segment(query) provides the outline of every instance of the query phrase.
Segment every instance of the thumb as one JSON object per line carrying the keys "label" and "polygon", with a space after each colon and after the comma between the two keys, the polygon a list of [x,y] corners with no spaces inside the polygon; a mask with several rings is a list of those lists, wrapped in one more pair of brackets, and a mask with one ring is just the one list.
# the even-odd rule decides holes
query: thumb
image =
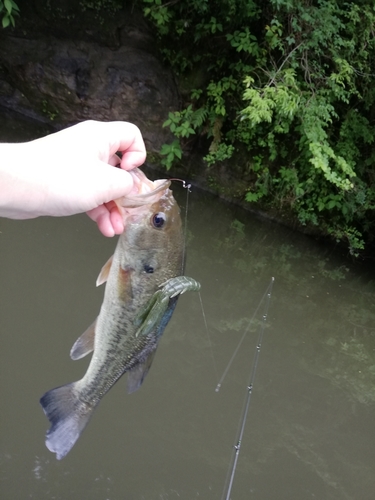
{"label": "thumb", "polygon": [[98,162],[97,166],[90,169],[89,176],[89,181],[87,187],[87,193],[92,195],[94,192],[95,201],[97,206],[127,195],[133,190],[133,177],[129,172],[120,168],[111,166],[103,162]]}

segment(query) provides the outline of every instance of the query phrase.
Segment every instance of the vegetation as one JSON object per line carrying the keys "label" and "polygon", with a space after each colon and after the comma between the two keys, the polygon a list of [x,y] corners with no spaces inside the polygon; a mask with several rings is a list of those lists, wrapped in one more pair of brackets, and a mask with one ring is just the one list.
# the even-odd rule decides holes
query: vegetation
{"label": "vegetation", "polygon": [[15,22],[14,17],[18,15],[19,15],[19,9],[16,3],[12,0],[0,0],[0,15],[2,18],[2,27],[5,28],[9,26],[10,25],[15,26]]}
{"label": "vegetation", "polygon": [[[302,225],[317,226],[320,231],[348,244],[351,253],[356,255],[363,250],[366,242],[374,242],[375,216],[375,147],[375,88],[372,84],[375,74],[375,6],[373,0],[348,1],[328,0],[133,0],[133,8],[141,9],[155,31],[161,54],[178,78],[182,96],[181,108],[170,113],[164,124],[175,135],[170,144],[164,144],[161,150],[162,163],[168,169],[181,160],[184,151],[198,144],[204,147],[204,157],[210,176],[216,167],[224,163],[227,170],[232,169],[235,177],[244,179],[243,190],[237,194],[248,202],[258,204],[269,209],[294,214]],[[89,14],[95,22],[113,18],[127,3],[123,0],[79,0],[75,8],[84,16]],[[4,28],[14,26],[19,9],[14,0],[0,0],[0,14]],[[68,16],[64,9],[55,6],[53,13],[63,19]],[[52,3],[46,0],[45,9],[50,12]]]}
{"label": "vegetation", "polygon": [[371,238],[375,221],[374,129],[375,90],[372,83],[375,75],[375,9],[373,1],[343,2],[336,0],[194,0],[174,2],[158,0],[143,0],[144,14],[154,24],[163,56],[186,87],[184,107],[170,114],[164,124],[176,136],[172,144],[165,144],[161,150],[166,168],[182,157],[182,151],[198,137],[208,139],[206,163],[213,168],[227,159],[226,167],[239,162],[250,181],[243,195],[247,201],[293,211],[302,224],[318,225],[322,231],[348,243],[351,253],[357,254]]}

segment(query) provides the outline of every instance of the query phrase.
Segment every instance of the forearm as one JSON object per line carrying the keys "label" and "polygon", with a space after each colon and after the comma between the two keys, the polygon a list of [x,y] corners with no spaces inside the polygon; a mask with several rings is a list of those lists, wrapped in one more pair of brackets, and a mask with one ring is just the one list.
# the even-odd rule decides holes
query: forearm
{"label": "forearm", "polygon": [[18,219],[23,219],[36,217],[43,214],[43,199],[44,197],[43,188],[38,169],[35,168],[35,159],[31,153],[32,142],[15,144],[11,143],[0,144],[0,217],[6,217]]}
{"label": "forearm", "polygon": [[17,144],[0,144],[0,217],[19,219],[34,218],[42,215],[57,216],[65,216],[86,212],[98,225],[101,232],[107,236],[121,233],[123,229],[123,222],[118,220],[120,216],[112,201],[129,194],[133,188],[133,179],[128,171],[142,164],[147,156],[141,133],[135,125],[125,122],[106,122],[86,121],[50,135],[29,142]]}

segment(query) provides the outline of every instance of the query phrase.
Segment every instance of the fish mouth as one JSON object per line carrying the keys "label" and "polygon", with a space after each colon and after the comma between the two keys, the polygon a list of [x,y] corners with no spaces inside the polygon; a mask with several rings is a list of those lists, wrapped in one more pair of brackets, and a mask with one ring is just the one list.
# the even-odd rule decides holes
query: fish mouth
{"label": "fish mouth", "polygon": [[134,183],[133,191],[127,196],[114,200],[119,209],[124,208],[136,208],[152,204],[158,201],[169,187],[171,183],[171,181],[167,179],[161,179],[154,181],[149,180],[143,172],[140,169],[136,168],[128,171],[133,178],[133,185]]}

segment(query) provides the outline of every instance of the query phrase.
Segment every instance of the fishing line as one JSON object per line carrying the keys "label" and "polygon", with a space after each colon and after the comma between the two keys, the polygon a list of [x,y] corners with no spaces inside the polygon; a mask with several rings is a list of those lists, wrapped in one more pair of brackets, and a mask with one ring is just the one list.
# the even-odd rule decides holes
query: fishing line
{"label": "fishing line", "polygon": [[204,310],[203,303],[200,291],[198,291],[202,312],[206,332],[210,348],[211,355],[214,368],[215,372],[216,378],[218,378],[218,371],[217,367],[213,350],[212,343],[206,319],[205,311]]}
{"label": "fishing line", "polygon": [[183,244],[182,265],[181,274],[184,274],[185,257],[186,253],[187,237],[187,222],[188,210],[189,198],[189,194],[191,191],[191,184],[187,184],[185,180],[174,178],[168,180],[172,181],[176,181],[181,182],[183,186],[186,190],[186,201],[185,212],[184,223]]}
{"label": "fishing line", "polygon": [[[170,181],[177,181],[182,182],[184,188],[187,189],[186,200],[186,204],[184,222],[184,236],[183,255],[182,266],[184,266],[187,241],[187,221],[189,206],[189,193],[191,193],[191,184],[187,184],[185,180],[174,178]],[[216,377],[216,380],[218,377],[218,371],[215,359],[212,345],[212,341],[210,335],[208,327],[201,294],[199,290],[198,293],[202,312],[203,320],[205,325],[205,329],[208,340],[209,345],[214,368]],[[183,268],[182,273],[183,275]]]}
{"label": "fishing line", "polygon": [[184,230],[184,237],[183,256],[182,264],[184,267],[186,250],[187,240],[187,220],[188,214],[189,196],[191,184],[185,185],[185,181],[181,181],[183,182],[183,187],[186,188],[186,206],[185,211]]}
{"label": "fishing line", "polygon": [[[257,313],[259,309],[266,297],[269,291],[269,289],[273,283],[271,280],[271,283],[265,292],[251,318],[249,321],[248,325],[243,334],[235,350],[224,371],[222,376],[219,381],[216,387],[215,392],[219,392],[220,388],[238,352],[244,340]],[[271,279],[274,280],[274,278]]]}
{"label": "fishing line", "polygon": [[[271,294],[274,282],[274,277],[272,277],[271,281],[261,302],[261,304],[266,297],[262,318],[262,322],[259,326],[259,331],[256,348],[254,355],[252,368],[248,384],[246,390],[247,393],[245,399],[243,411],[239,423],[239,430],[238,430],[233,452],[222,497],[222,500],[230,500],[230,496],[232,488],[239,455],[248,413],[254,384],[255,378],[263,337],[270,302]],[[260,304],[257,309],[258,311]]]}

